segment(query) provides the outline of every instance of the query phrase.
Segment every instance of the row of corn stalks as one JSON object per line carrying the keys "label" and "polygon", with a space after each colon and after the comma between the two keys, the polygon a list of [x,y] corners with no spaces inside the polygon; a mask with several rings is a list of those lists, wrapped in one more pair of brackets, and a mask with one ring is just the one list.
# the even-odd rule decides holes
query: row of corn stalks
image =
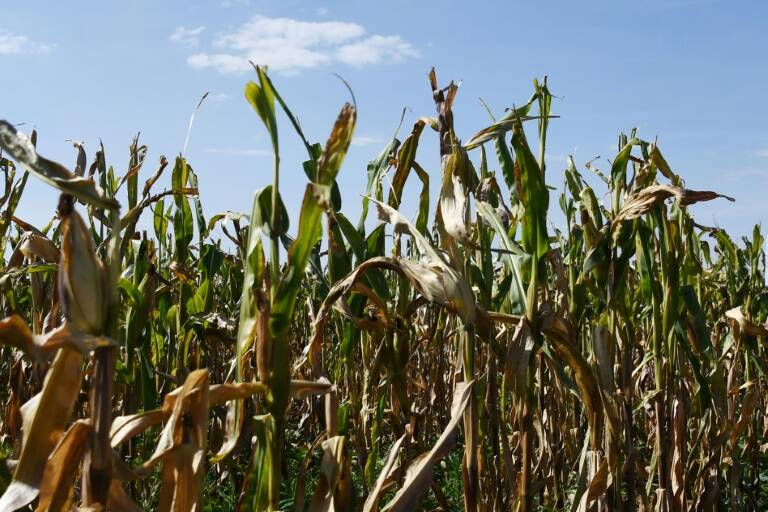
{"label": "row of corn stalks", "polygon": [[[245,97],[265,126],[274,152],[272,184],[256,192],[251,214],[227,212],[205,218],[195,171],[182,155],[153,167],[138,137],[132,142],[125,173],[108,166],[103,146],[92,161],[79,143],[74,171],[37,154],[35,139],[0,121],[4,191],[0,201],[1,299],[2,450],[0,510],[282,510],[309,511],[508,510],[740,510],[766,507],[764,440],[768,424],[765,389],[765,256],[759,227],[738,245],[724,231],[695,223],[687,206],[725,196],[687,189],[654,143],[622,135],[609,169],[546,164],[547,128],[553,118],[547,81],[536,81],[530,100],[489,118],[489,125],[464,142],[457,137],[452,109],[459,87],[439,85],[434,70],[428,75],[436,112],[418,119],[402,141],[394,137],[369,164],[360,219],[344,216],[337,179],[355,128],[356,107],[344,105],[324,145],[311,142],[262,67],[254,80],[245,85]],[[298,136],[308,152],[303,171],[307,180],[299,213],[289,216],[281,197],[280,177],[301,171],[280,169],[280,139]],[[15,214],[30,173],[62,193],[51,223],[35,228]],[[437,135],[441,154],[436,195],[430,189],[430,174],[418,162],[419,140]],[[409,177],[421,190],[415,219],[398,212]],[[550,222],[551,183],[561,185],[559,229]],[[171,187],[156,191],[169,173]]]}

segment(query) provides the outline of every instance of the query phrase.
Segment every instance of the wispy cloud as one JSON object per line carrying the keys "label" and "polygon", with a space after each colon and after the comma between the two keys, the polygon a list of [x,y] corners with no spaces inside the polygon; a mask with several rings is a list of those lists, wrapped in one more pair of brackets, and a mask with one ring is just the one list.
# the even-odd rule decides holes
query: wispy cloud
{"label": "wispy cloud", "polygon": [[204,25],[192,28],[188,28],[183,26],[178,26],[169,37],[169,40],[186,46],[191,48],[199,46],[200,40],[200,36],[205,29]]}
{"label": "wispy cloud", "polygon": [[257,156],[259,157],[272,155],[272,151],[263,149],[248,149],[226,148],[208,148],[203,151],[210,154],[232,156]]}
{"label": "wispy cloud", "polygon": [[0,29],[0,55],[44,54],[49,52],[53,49],[53,45],[32,40],[27,36],[14,34],[4,30]]}
{"label": "wispy cloud", "polygon": [[192,54],[186,59],[189,65],[196,68],[212,68],[221,73],[241,73],[252,69],[248,61],[267,66],[272,70],[287,74],[294,74],[304,70],[339,62],[354,66],[393,63],[420,56],[418,50],[398,35],[367,35],[364,27],[356,23],[339,21],[305,21],[289,18],[273,18],[257,15],[230,33],[220,35],[214,39],[209,51]]}
{"label": "wispy cloud", "polygon": [[768,148],[764,148],[757,151],[756,150],[756,155],[760,157],[767,158],[768,158]]}
{"label": "wispy cloud", "polygon": [[360,136],[353,136],[351,143],[352,146],[358,146],[362,147],[377,144],[383,144],[386,142],[384,138],[369,136],[362,135]]}

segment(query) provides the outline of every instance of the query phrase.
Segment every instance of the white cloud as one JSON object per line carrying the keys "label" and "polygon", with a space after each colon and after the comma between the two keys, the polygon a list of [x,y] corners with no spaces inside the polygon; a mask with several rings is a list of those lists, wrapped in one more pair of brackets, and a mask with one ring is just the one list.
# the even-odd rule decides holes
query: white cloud
{"label": "white cloud", "polygon": [[188,47],[197,47],[199,44],[199,37],[206,27],[201,26],[190,28],[178,26],[168,39],[170,40],[179,43]]}
{"label": "white cloud", "polygon": [[215,67],[221,73],[241,73],[251,68],[247,60],[232,55],[224,54],[216,54],[212,55],[201,53],[190,55],[187,59],[187,64],[196,68]]}
{"label": "white cloud", "polygon": [[305,49],[311,47],[338,44],[363,35],[365,32],[362,26],[355,23],[343,22],[311,22],[301,21],[289,18],[270,18],[260,15],[256,15],[233,33],[220,36],[214,43],[214,47],[227,48],[248,51],[271,50],[280,45]]}
{"label": "white cloud", "polygon": [[761,149],[757,151],[756,150],[756,155],[760,157],[767,158],[768,158],[768,148],[764,148],[766,149]]}
{"label": "white cloud", "polygon": [[42,54],[49,53],[53,47],[52,45],[35,41],[26,36],[13,34],[4,30],[0,29],[0,54],[5,55],[9,55],[14,54],[18,55],[25,54]]}
{"label": "white cloud", "polygon": [[318,16],[324,16],[328,14],[329,12],[329,10],[327,8],[323,7],[318,7],[315,11]]}
{"label": "white cloud", "polygon": [[207,148],[204,152],[211,154],[231,156],[270,156],[273,154],[272,151],[263,149],[243,149],[211,148]]}
{"label": "white cloud", "polygon": [[361,66],[374,64],[378,64],[384,62],[399,62],[409,57],[418,58],[420,56],[419,52],[399,36],[388,36],[374,35],[363,40],[344,45],[340,47],[336,50],[336,56],[340,61],[353,66]]}
{"label": "white cloud", "polygon": [[351,143],[352,146],[367,146],[377,144],[382,144],[386,142],[384,138],[369,136],[362,135],[360,136],[353,136]]}
{"label": "white cloud", "polygon": [[305,21],[288,18],[273,18],[257,15],[230,33],[220,35],[212,42],[211,51],[201,52],[188,56],[187,63],[194,68],[213,68],[221,73],[241,73],[251,69],[249,60],[257,64],[268,66],[271,70],[287,74],[294,74],[306,69],[329,65],[335,62],[356,66],[399,62],[407,58],[419,58],[419,52],[398,35],[385,36],[376,34],[367,36],[364,27],[356,23],[336,21]]}

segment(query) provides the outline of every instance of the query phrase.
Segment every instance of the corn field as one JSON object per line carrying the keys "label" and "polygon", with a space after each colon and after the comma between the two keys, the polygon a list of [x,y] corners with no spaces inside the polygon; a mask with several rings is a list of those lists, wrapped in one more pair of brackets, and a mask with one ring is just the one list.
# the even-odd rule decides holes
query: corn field
{"label": "corn field", "polygon": [[[10,123],[0,122],[4,191],[0,200],[1,299],[0,360],[2,415],[0,426],[0,510],[46,510],[463,511],[756,510],[768,508],[768,395],[761,384],[768,370],[763,342],[768,336],[764,241],[759,225],[737,244],[724,230],[697,224],[687,206],[698,202],[734,200],[714,192],[689,190],[653,142],[622,134],[605,173],[589,164],[546,165],[547,127],[556,120],[547,80],[535,81],[530,99],[493,117],[466,142],[458,139],[452,110],[459,86],[441,86],[433,69],[428,76],[436,111],[422,114],[402,141],[394,137],[369,163],[360,219],[350,219],[342,212],[338,177],[357,122],[354,101],[343,106],[323,146],[310,139],[263,67],[243,91],[274,151],[272,184],[256,192],[250,214],[227,212],[205,217],[196,171],[182,155],[152,165],[138,136],[132,141],[124,173],[109,165],[103,147],[92,157],[77,143],[74,171],[36,153],[37,133],[26,136]],[[30,175],[62,193],[47,226],[31,226],[15,212]],[[308,151],[303,170],[280,168],[280,139],[298,136]],[[425,137],[439,138],[439,184],[419,163],[418,142]],[[306,175],[300,213],[285,210],[280,178],[295,182]],[[408,178],[420,187],[415,220],[399,212]],[[169,174],[171,188],[157,189]]]}

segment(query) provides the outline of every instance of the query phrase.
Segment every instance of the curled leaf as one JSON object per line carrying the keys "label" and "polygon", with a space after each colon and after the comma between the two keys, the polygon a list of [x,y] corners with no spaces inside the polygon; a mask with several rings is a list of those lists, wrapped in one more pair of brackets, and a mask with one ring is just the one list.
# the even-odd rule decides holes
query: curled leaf
{"label": "curled leaf", "polygon": [[738,339],[738,334],[743,333],[750,336],[768,336],[768,329],[764,326],[755,324],[745,317],[740,306],[738,306],[729,310],[725,314],[726,318],[730,320],[733,326],[738,328],[738,330],[733,337]]}
{"label": "curled leaf", "polygon": [[79,420],[74,422],[60,440],[47,462],[42,482],[37,510],[66,510],[70,508],[74,492],[74,484],[85,448],[87,437],[92,430],[90,424],[87,420]]}
{"label": "curled leaf", "polygon": [[680,201],[681,205],[687,205],[703,201],[709,201],[721,197],[733,202],[734,198],[710,191],[696,191],[687,189],[677,186],[656,184],[646,187],[630,196],[625,202],[620,210],[613,220],[612,225],[612,229],[623,221],[637,218],[650,211],[654,205],[671,197],[675,197]]}
{"label": "curled leaf", "polygon": [[303,357],[297,366],[302,365],[308,358],[313,367],[317,367],[318,351],[322,344],[325,323],[332,308],[343,296],[351,291],[364,277],[367,272],[373,269],[386,269],[394,271],[409,281],[426,300],[444,307],[456,314],[466,322],[474,321],[476,315],[474,300],[467,284],[458,274],[445,264],[429,265],[405,259],[396,259],[384,257],[375,257],[367,260],[338,282],[332,287],[320,308],[313,324],[311,341],[305,348]]}
{"label": "curled leaf", "polygon": [[107,197],[103,191],[95,185],[91,178],[83,178],[73,173],[60,164],[39,156],[29,138],[17,131],[13,125],[4,120],[0,120],[0,147],[9,153],[11,157],[22,165],[30,172],[65,193],[69,194],[86,203],[111,210],[120,207],[115,199]]}
{"label": "curled leaf", "polygon": [[459,424],[463,417],[474,387],[474,381],[457,383],[454,392],[450,420],[432,449],[416,458],[412,464],[408,467],[404,483],[392,500],[384,507],[383,512],[396,512],[416,510],[421,497],[431,484],[434,465],[451,451],[456,445]]}
{"label": "curled leaf", "polygon": [[64,347],[58,354],[46,376],[42,391],[22,406],[23,427],[24,433],[22,451],[12,481],[0,500],[0,510],[15,510],[29,504],[37,497],[45,468],[46,462],[64,431],[65,426],[71,414],[80,389],[82,378],[82,353]]}

